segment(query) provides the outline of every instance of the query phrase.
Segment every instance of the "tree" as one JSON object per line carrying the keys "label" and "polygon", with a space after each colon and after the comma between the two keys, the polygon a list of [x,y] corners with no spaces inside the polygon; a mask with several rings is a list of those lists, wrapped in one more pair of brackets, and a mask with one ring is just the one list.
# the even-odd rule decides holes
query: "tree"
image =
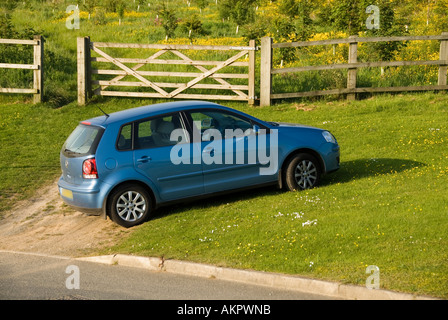
{"label": "tree", "polygon": [[209,2],[209,0],[195,0],[194,2],[197,4],[200,9],[201,14],[202,12],[202,10],[206,8],[208,6]]}
{"label": "tree", "polygon": [[162,23],[161,21],[162,26],[165,31],[166,39],[171,38],[173,37],[176,29],[177,29],[178,25],[178,20],[176,16],[175,10],[173,9],[168,8],[165,4],[162,4],[157,10],[157,14],[159,15],[162,20]]}
{"label": "tree", "polygon": [[372,1],[360,0],[339,0],[333,4],[330,8],[331,12],[329,15],[330,22],[333,28],[345,32],[350,35],[357,35],[361,31],[365,30],[365,10],[369,4],[370,5]]}
{"label": "tree", "polygon": [[195,15],[188,17],[184,22],[182,26],[184,30],[188,33],[188,37],[190,41],[191,45],[193,42],[193,38],[197,35],[201,35],[205,33],[204,29],[203,28],[202,23],[199,19],[197,15],[195,13]]}
{"label": "tree", "polygon": [[435,19],[433,20],[437,21],[438,31],[441,32],[447,32],[448,30],[448,0],[437,0],[434,9]]}
{"label": "tree", "polygon": [[121,0],[105,0],[105,7],[108,12],[117,12],[118,9],[121,2]]}
{"label": "tree", "polygon": [[249,23],[253,22],[255,19],[255,7],[257,6],[258,0],[221,0],[218,5],[219,14],[221,18],[226,19],[230,19],[235,22],[238,26],[242,26]]}
{"label": "tree", "polygon": [[[278,15],[271,21],[271,33],[274,34],[274,39],[278,42],[284,42],[307,41],[311,37],[314,32],[313,22],[310,16],[313,9],[313,5],[311,0],[280,0],[278,8]],[[297,48],[280,48],[280,57],[282,61],[290,62],[296,59]]]}
{"label": "tree", "polygon": [[95,0],[85,0],[83,4],[84,9],[89,13],[88,17],[90,20],[90,15],[94,12],[95,6]]}
{"label": "tree", "polygon": [[[407,33],[405,24],[396,17],[390,1],[386,0],[371,1],[380,9],[380,20],[379,29],[366,30],[366,36],[375,37],[386,37],[403,35]],[[382,42],[372,43],[370,46],[370,56],[379,61],[391,61],[395,54],[407,45],[403,42],[395,41],[393,42]]]}
{"label": "tree", "polygon": [[12,38],[15,36],[15,32],[12,24],[10,15],[8,13],[0,11],[0,38],[4,38],[9,39],[7,38]]}

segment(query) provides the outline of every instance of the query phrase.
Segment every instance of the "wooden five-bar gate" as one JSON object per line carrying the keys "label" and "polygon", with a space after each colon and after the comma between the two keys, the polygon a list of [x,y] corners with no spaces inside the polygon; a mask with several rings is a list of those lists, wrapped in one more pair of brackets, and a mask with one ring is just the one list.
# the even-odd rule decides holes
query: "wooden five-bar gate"
{"label": "wooden five-bar gate", "polygon": [[[255,100],[255,53],[257,49],[253,40],[249,42],[249,46],[213,46],[191,45],[145,44],[139,44],[91,42],[89,37],[77,39],[78,86],[78,102],[83,106],[91,95],[154,98],[165,98],[227,100],[247,101],[252,105]],[[223,61],[215,61],[195,60],[189,57],[183,50],[232,51],[232,56],[227,58]],[[146,58],[119,58],[105,52],[107,48],[148,49],[157,51]],[[178,71],[173,67],[168,71],[141,70],[145,65],[183,65],[193,66],[196,71],[192,72]],[[115,69],[96,69],[92,68],[92,62],[99,63],[103,62],[113,64]],[[107,90],[111,87],[124,87],[146,88],[145,90],[131,91],[117,91]],[[243,67],[239,73],[222,72],[223,68],[230,67]],[[200,94],[187,92],[189,89],[213,90],[209,95],[202,90]],[[245,84],[231,84],[229,79],[245,79]],[[113,78],[92,80],[92,75],[113,76]],[[162,59],[169,52],[175,55],[176,59]],[[170,81],[177,78],[190,79],[185,82]],[[225,90],[230,94],[216,94],[217,90]],[[204,79],[213,79],[213,83],[204,83]],[[169,79],[163,83],[152,79]],[[96,57],[91,56],[94,51]],[[127,76],[128,80],[122,80]]]}

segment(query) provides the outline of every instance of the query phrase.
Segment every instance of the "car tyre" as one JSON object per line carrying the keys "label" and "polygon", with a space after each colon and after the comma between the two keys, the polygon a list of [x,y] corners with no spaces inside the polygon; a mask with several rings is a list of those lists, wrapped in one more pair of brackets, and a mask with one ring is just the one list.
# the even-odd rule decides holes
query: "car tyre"
{"label": "car tyre", "polygon": [[110,197],[109,210],[111,219],[116,223],[127,228],[135,226],[144,222],[149,218],[152,212],[152,201],[146,189],[138,185],[128,184],[130,185],[124,185],[113,191]]}
{"label": "car tyre", "polygon": [[311,189],[315,187],[319,184],[322,172],[320,165],[317,159],[313,156],[309,154],[305,153],[301,153],[294,156],[288,163],[286,167],[285,174],[285,184],[287,189],[291,191]]}

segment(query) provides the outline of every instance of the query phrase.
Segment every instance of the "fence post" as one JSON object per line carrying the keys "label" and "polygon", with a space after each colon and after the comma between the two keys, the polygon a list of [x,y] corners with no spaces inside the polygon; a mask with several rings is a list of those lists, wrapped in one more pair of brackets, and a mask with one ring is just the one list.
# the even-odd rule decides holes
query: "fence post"
{"label": "fence post", "polygon": [[[356,67],[354,68],[349,68],[348,70],[347,83],[347,89],[351,90],[352,89],[356,89],[357,77],[357,69]],[[358,43],[356,42],[350,42],[349,45],[349,52],[348,63],[357,63],[358,49]],[[356,93],[350,93],[348,94],[347,95],[347,99],[350,100],[355,100],[356,98]],[[349,39],[354,39],[357,37],[355,36],[350,36]]]}
{"label": "fence post", "polygon": [[44,94],[44,62],[43,64],[44,56],[44,40],[43,36],[39,35],[40,36],[34,36],[34,40],[38,42],[33,48],[33,64],[39,66],[33,72],[33,87],[36,91],[33,96],[33,103],[38,103],[43,102]]}
{"label": "fence post", "polygon": [[271,103],[272,77],[271,71],[272,67],[272,38],[268,37],[263,37],[261,40],[261,48],[260,81],[260,106],[269,106]]}
{"label": "fence post", "polygon": [[90,37],[77,37],[77,59],[78,97],[78,105],[85,105],[91,95],[91,72],[90,67],[91,63],[90,54]]}
{"label": "fence post", "polygon": [[255,53],[256,47],[255,40],[250,40],[249,42],[249,46],[253,48],[253,50],[249,51],[249,64],[248,77],[249,75],[248,84],[248,101],[249,105],[254,105],[256,97],[255,96],[255,63],[256,65],[255,57],[256,57]]}
{"label": "fence post", "polygon": [[[443,65],[439,65],[438,81],[438,86],[447,85],[447,80],[448,62],[448,40],[441,40],[440,49],[440,53],[439,60],[447,62]],[[444,36],[448,36],[448,32],[443,32],[442,35]]]}

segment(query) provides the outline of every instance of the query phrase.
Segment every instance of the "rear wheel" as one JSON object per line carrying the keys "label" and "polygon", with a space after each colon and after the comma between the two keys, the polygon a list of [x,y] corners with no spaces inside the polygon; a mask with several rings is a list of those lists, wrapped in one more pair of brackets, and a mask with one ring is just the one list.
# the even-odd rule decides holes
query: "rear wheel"
{"label": "rear wheel", "polygon": [[124,185],[115,190],[111,195],[111,198],[109,210],[112,220],[123,227],[129,228],[144,222],[148,219],[152,211],[152,207],[151,198],[145,188],[138,185]]}
{"label": "rear wheel", "polygon": [[318,160],[313,156],[306,153],[300,153],[293,157],[288,163],[286,168],[285,177],[286,186],[290,191],[299,190],[304,190],[313,188],[319,184],[322,172]]}

